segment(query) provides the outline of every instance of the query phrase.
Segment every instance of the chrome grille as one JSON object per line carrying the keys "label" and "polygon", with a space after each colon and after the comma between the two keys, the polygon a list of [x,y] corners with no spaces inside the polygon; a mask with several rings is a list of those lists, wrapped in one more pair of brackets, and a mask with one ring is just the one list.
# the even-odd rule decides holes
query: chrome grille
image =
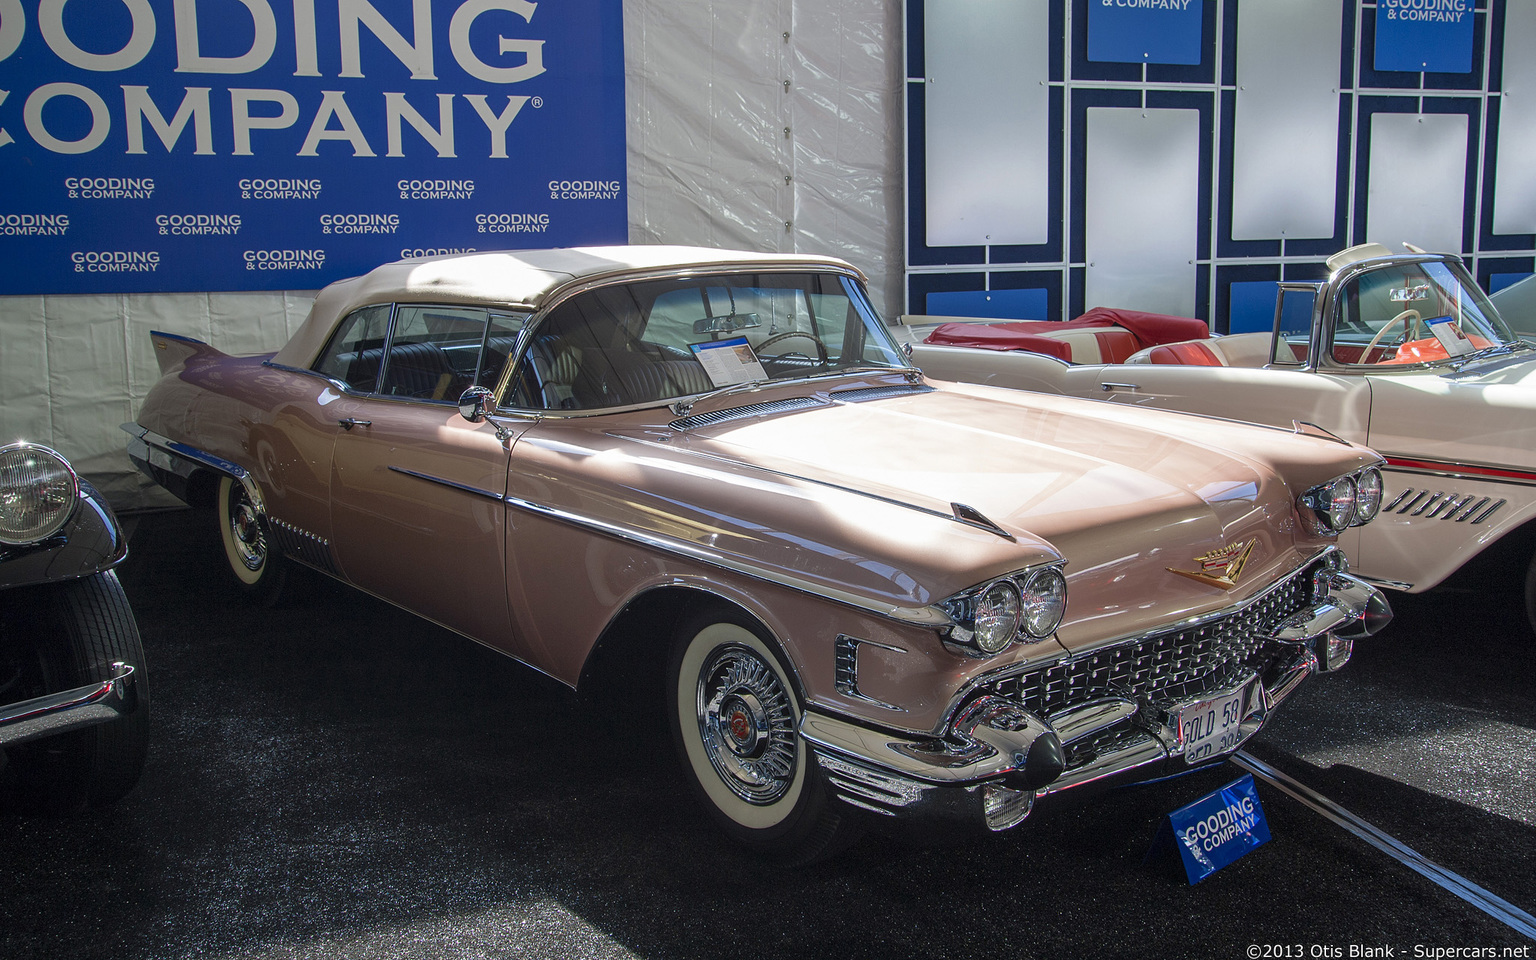
{"label": "chrome grille", "polygon": [[1312,599],[1311,567],[1299,572],[1246,607],[1227,616],[1192,627],[1108,647],[1080,656],[1060,660],[1034,671],[997,682],[995,692],[1018,702],[1038,716],[1047,717],[1064,709],[1106,696],[1151,701],[1175,701],[1197,697],[1230,684],[1243,674],[1264,670],[1282,647],[1266,637],[1278,622],[1305,606]]}

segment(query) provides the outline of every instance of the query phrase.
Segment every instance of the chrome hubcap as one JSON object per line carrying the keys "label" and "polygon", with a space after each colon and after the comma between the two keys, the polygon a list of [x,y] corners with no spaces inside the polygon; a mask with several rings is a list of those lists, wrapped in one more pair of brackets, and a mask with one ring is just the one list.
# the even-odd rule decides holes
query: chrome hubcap
{"label": "chrome hubcap", "polygon": [[789,696],[775,673],[754,650],[739,646],[728,646],[714,652],[701,668],[697,690],[698,721],[704,748],[721,780],[740,798],[753,804],[770,804],[780,799],[792,785],[795,772],[795,724]]}
{"label": "chrome hubcap", "polygon": [[239,560],[248,570],[259,570],[264,562],[266,550],[264,534],[252,506],[241,491],[238,502],[232,504],[229,521],[233,535],[232,542]]}

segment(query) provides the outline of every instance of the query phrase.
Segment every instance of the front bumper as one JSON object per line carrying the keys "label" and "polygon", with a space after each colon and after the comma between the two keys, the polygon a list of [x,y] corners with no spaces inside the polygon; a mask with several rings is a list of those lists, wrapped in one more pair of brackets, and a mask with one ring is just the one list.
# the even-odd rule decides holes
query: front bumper
{"label": "front bumper", "polygon": [[[824,712],[806,711],[799,728],[838,798],[885,818],[961,820],[997,831],[1017,825],[1044,799],[1082,796],[1108,787],[1172,776],[1225,758],[1261,729],[1272,713],[1310,674],[1338,669],[1349,659],[1355,639],[1375,633],[1391,620],[1391,609],[1379,591],[1324,559],[1234,611],[1162,634],[1045,664],[1026,674],[987,686],[954,715],[943,737],[924,738],[883,732]],[[1220,700],[1236,714],[1217,742],[1197,737],[1188,713]],[[1308,598],[1291,610],[1287,599],[1303,588]],[[1196,678],[1185,661],[1199,662],[1209,669]],[[1181,665],[1172,683],[1164,667],[1169,661]],[[1157,664],[1150,670],[1138,667],[1138,660]]]}
{"label": "front bumper", "polygon": [[135,669],[127,663],[113,662],[111,676],[103,681],[24,701],[0,706],[0,749],[113,721],[134,712],[138,705]]}

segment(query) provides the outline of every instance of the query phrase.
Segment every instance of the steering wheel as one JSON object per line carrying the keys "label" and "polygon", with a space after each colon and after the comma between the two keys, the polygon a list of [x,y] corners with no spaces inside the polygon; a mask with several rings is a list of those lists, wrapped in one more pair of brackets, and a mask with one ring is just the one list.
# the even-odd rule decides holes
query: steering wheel
{"label": "steering wheel", "polygon": [[819,366],[826,367],[828,360],[828,355],[825,343],[812,333],[800,331],[786,331],[786,332],[771,336],[758,344],[756,351],[760,353],[769,346],[782,340],[795,337],[799,337],[811,340],[815,344]]}
{"label": "steering wheel", "polygon": [[1405,324],[1404,340],[1419,339],[1421,317],[1417,310],[1410,308],[1402,311],[1387,322],[1374,336],[1365,350],[1361,355],[1359,362],[1365,364],[1372,362],[1370,358],[1372,351],[1376,349],[1388,331],[1397,324],[1412,321],[1414,336],[1408,336],[1409,332]]}

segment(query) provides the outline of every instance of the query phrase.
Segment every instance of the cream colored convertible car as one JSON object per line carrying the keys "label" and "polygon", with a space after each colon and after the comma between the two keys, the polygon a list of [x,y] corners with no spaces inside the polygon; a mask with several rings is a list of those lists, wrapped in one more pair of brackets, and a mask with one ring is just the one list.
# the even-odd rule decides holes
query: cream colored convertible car
{"label": "cream colored convertible car", "polygon": [[[292,563],[332,576],[520,660],[570,686],[621,684],[665,707],[681,763],[701,804],[737,840],[791,861],[825,855],[867,822],[955,820],[998,831],[1021,823],[1041,801],[1186,770],[1232,753],[1309,674],[1341,667],[1355,642],[1391,618],[1380,592],[1350,575],[1336,539],[1379,509],[1378,455],[1310,431],[1251,426],[1086,401],[927,381],[904,357],[867,301],[862,275],[841,260],[666,247],[620,247],[475,254],[392,263],[326,288],[291,341],[274,354],[238,358],[174,333],[152,334],[164,374],[128,429],[130,455],[149,476],[209,512],[237,584],[269,598]],[[617,724],[614,749],[640,729]]]}
{"label": "cream colored convertible car", "polygon": [[1386,457],[1383,511],[1379,520],[1340,539],[1360,575],[1382,586],[1415,593],[1434,587],[1486,550],[1499,563],[1519,565],[1528,617],[1536,628],[1536,560],[1531,555],[1536,516],[1536,349],[1515,337],[1455,256],[1398,254],[1372,243],[1333,256],[1327,281],[1281,283],[1274,331],[1210,338],[1202,321],[1101,309],[1066,323],[942,323],[940,318],[917,318],[911,357],[931,377],[1107,400],[1132,406],[1188,411],[1276,425],[1311,423],[1347,441],[1369,445]]}

